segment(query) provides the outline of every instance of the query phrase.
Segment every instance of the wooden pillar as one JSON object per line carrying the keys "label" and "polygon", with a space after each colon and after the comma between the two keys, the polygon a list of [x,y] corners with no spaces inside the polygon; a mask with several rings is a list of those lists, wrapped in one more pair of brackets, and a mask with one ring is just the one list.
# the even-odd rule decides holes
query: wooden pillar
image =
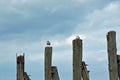
{"label": "wooden pillar", "polygon": [[51,69],[51,74],[52,80],[59,80],[59,76],[58,71],[56,66],[52,66]]}
{"label": "wooden pillar", "polygon": [[117,54],[116,41],[116,32],[114,31],[110,31],[109,33],[108,31],[107,38],[107,46],[108,54],[109,68],[109,72],[110,80],[118,80],[118,74],[117,61]]}
{"label": "wooden pillar", "polygon": [[89,71],[87,71],[87,68],[85,62],[82,62],[82,66],[83,66],[82,70],[82,74],[83,80],[90,80],[89,77]]}
{"label": "wooden pillar", "polygon": [[82,41],[78,36],[77,38],[73,40],[73,80],[81,80],[82,74]]}
{"label": "wooden pillar", "polygon": [[120,55],[117,55],[117,59],[118,69],[118,74],[119,80],[120,80]]}
{"label": "wooden pillar", "polygon": [[24,56],[20,55],[21,56],[16,56],[17,68],[17,80],[24,80]]}
{"label": "wooden pillar", "polygon": [[44,61],[45,70],[44,68],[45,72],[44,70],[45,74],[45,80],[51,80],[51,71],[52,59],[52,47],[45,47],[45,55],[44,59],[45,63]]}

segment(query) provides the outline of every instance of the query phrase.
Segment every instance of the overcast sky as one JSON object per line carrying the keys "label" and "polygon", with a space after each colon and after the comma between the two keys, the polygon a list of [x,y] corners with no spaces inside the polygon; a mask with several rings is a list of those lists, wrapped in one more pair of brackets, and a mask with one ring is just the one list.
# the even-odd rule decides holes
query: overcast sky
{"label": "overcast sky", "polygon": [[118,0],[0,0],[0,80],[16,80],[16,53],[19,55],[25,53],[25,71],[29,74],[31,75],[31,80],[44,80],[44,49],[46,45],[46,41],[50,40],[53,47],[53,62],[52,64],[58,67],[58,69],[59,75],[61,80],[72,80],[72,41],[75,37],[76,36],[80,36],[80,37],[83,41],[83,59],[88,65],[88,70],[90,70],[90,79],[93,80],[109,80],[108,63],[107,46],[106,36],[107,32],[112,30],[116,31],[117,39],[118,55],[120,51],[120,36],[119,38],[120,30],[120,1]]}

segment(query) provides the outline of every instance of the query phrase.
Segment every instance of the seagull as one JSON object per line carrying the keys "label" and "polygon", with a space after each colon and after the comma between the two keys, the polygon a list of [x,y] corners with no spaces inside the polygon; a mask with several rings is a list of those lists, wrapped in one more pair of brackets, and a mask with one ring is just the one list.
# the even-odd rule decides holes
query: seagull
{"label": "seagull", "polygon": [[47,45],[51,46],[49,45],[51,45],[50,41],[47,41]]}

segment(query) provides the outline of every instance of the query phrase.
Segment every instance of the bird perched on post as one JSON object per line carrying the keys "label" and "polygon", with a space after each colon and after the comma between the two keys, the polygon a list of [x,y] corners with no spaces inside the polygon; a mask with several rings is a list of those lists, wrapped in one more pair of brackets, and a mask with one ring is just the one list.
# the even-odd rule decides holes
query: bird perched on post
{"label": "bird perched on post", "polygon": [[50,41],[47,41],[47,45],[50,46],[51,45]]}

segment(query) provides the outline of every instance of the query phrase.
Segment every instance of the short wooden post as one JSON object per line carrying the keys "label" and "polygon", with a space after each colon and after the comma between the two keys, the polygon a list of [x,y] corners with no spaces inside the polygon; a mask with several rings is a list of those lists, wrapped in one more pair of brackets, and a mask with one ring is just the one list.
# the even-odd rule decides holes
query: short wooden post
{"label": "short wooden post", "polygon": [[107,38],[107,42],[108,56],[109,66],[109,70],[110,80],[118,80],[118,74],[117,61],[117,54],[116,41],[116,32],[114,31],[110,31],[109,33],[108,31]]}
{"label": "short wooden post", "polygon": [[119,80],[120,80],[120,55],[117,55],[117,59],[118,69],[118,74]]}
{"label": "short wooden post", "polygon": [[52,66],[51,69],[51,74],[52,80],[59,80],[59,76],[58,71],[56,66]]}
{"label": "short wooden post", "polygon": [[78,36],[77,38],[73,40],[73,80],[81,80],[82,74],[82,41]]}
{"label": "short wooden post", "polygon": [[52,59],[52,47],[45,47],[45,56],[44,61],[45,59],[44,67],[45,65],[45,72],[44,70],[45,74],[45,80],[51,80],[51,71]]}
{"label": "short wooden post", "polygon": [[89,77],[89,71],[87,71],[87,68],[85,62],[82,62],[82,66],[83,66],[82,70],[82,74],[83,80],[90,80]]}

